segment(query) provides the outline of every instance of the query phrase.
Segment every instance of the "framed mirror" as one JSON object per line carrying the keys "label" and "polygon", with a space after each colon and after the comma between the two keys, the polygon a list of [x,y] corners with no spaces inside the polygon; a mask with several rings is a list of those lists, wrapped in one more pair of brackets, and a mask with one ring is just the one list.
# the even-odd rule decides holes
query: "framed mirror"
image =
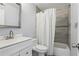
{"label": "framed mirror", "polygon": [[3,4],[5,3],[0,3],[0,27],[7,27],[16,28],[20,28],[21,26],[21,4],[17,3],[7,3]]}

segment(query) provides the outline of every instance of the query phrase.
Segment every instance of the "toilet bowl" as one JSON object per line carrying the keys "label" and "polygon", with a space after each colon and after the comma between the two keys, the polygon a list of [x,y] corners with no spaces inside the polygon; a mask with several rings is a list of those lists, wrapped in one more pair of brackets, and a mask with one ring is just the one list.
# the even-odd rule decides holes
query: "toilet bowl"
{"label": "toilet bowl", "polygon": [[57,56],[70,56],[70,50],[67,44],[55,42],[54,45],[54,55]]}
{"label": "toilet bowl", "polygon": [[38,52],[39,56],[44,56],[47,51],[47,47],[43,45],[37,44],[37,40],[35,39],[33,39],[33,50],[37,52]]}

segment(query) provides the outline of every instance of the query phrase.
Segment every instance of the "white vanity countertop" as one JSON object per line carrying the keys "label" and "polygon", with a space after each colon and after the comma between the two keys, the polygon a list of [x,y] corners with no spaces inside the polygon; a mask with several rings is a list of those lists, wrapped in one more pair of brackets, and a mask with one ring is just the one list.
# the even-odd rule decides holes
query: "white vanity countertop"
{"label": "white vanity countertop", "polygon": [[0,40],[0,49],[3,48],[8,47],[6,46],[11,46],[11,45],[19,43],[24,41],[32,39],[29,37],[20,37],[18,38],[11,39],[5,40]]}

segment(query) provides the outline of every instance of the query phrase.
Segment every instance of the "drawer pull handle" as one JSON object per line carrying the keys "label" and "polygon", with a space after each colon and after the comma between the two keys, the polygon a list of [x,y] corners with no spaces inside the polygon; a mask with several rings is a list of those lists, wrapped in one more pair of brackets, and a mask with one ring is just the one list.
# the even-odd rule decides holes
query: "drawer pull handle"
{"label": "drawer pull handle", "polygon": [[28,54],[28,52],[25,53]]}

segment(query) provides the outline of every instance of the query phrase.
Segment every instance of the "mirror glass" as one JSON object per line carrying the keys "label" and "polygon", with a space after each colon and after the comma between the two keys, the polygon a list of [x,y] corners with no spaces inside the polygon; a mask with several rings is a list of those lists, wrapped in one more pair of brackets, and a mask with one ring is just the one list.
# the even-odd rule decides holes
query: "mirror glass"
{"label": "mirror glass", "polygon": [[17,28],[18,27],[19,29],[20,25],[20,21],[21,17],[20,19],[21,11],[21,5],[17,3],[7,3],[3,4],[5,3],[0,3],[0,27],[16,27]]}

